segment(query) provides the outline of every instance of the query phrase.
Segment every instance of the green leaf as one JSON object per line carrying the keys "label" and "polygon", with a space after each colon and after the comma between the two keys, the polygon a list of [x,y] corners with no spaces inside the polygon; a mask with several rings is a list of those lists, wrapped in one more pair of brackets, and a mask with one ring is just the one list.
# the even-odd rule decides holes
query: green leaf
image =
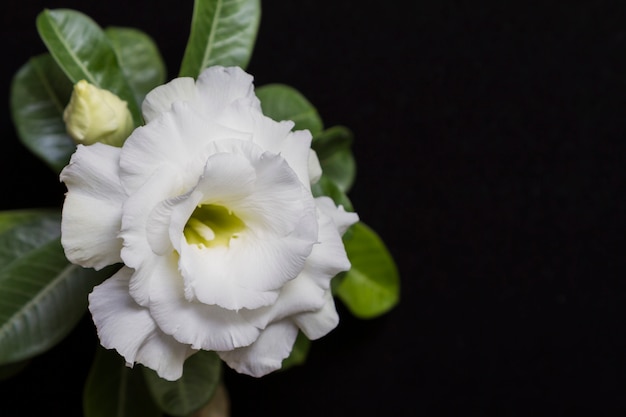
{"label": "green leaf", "polygon": [[356,176],[356,165],[354,157],[350,148],[353,140],[353,134],[348,128],[341,126],[335,126],[321,132],[313,138],[312,147],[316,152],[323,172],[342,192],[347,193],[353,184]]}
{"label": "green leaf", "polygon": [[356,175],[356,163],[352,152],[348,149],[344,149],[327,158],[320,162],[324,175],[336,185],[342,192],[347,193],[351,188],[354,182]]}
{"label": "green leaf", "polygon": [[267,116],[277,121],[286,120],[292,120],[295,124],[294,129],[299,130],[308,129],[314,137],[323,131],[323,123],[316,109],[302,94],[292,87],[282,84],[269,84],[258,88],[254,91],[261,102],[263,113]]}
{"label": "green leaf", "polygon": [[214,65],[246,67],[251,57],[260,21],[261,9],[260,0],[195,0],[190,34],[182,62],[179,76],[186,76],[197,78],[203,69]]}
{"label": "green leaf", "polygon": [[72,84],[50,55],[45,54],[32,58],[19,69],[13,78],[11,85],[10,100],[11,115],[19,138],[28,149],[41,159],[57,173],[68,163],[71,155],[76,149],[75,143],[67,133],[63,117],[63,111],[69,101],[72,90]]}
{"label": "green leaf", "polygon": [[347,211],[354,211],[352,204],[350,200],[346,194],[327,176],[323,174],[319,181],[311,186],[312,193],[315,197],[324,196],[328,196],[334,201],[336,205],[341,205]]}
{"label": "green leaf", "polygon": [[93,287],[111,273],[110,268],[98,272],[68,263],[60,243],[60,212],[50,210],[22,210],[0,212],[0,364],[12,363],[32,357],[49,349],[65,337],[74,327],[83,315],[87,306],[87,296]]}
{"label": "green leaf", "polygon": [[80,12],[69,9],[46,9],[38,15],[36,23],[40,36],[51,54],[72,82],[76,83],[83,79],[96,86],[110,91],[126,101],[136,126],[142,125],[142,119],[139,108],[132,91],[118,62],[116,54],[104,32],[91,18]]}
{"label": "green leaf", "polygon": [[353,141],[353,134],[347,127],[341,126],[334,126],[315,135],[312,142],[312,148],[315,149],[319,159],[322,160],[329,157],[345,149],[350,149]]}
{"label": "green leaf", "polygon": [[145,33],[133,28],[110,27],[105,30],[105,34],[116,52],[119,64],[135,96],[136,102],[141,104],[149,91],[166,82],[166,67],[158,48],[152,38]]}
{"label": "green leaf", "polygon": [[221,360],[214,351],[198,351],[185,361],[183,369],[183,376],[177,381],[168,381],[159,377],[156,372],[148,368],[144,368],[147,385],[155,401],[165,413],[174,416],[186,416],[201,408],[211,400],[221,380]]}
{"label": "green leaf", "polygon": [[147,388],[141,368],[137,367],[132,369],[125,366],[124,360],[115,350],[107,350],[100,346],[96,350],[95,358],[86,381],[83,397],[83,409],[85,417],[157,417],[162,415],[161,411],[152,399],[151,395]]}
{"label": "green leaf", "polygon": [[285,370],[292,367],[304,364],[308,355],[310,348],[311,342],[302,332],[298,332],[298,335],[295,342],[291,352],[287,358],[283,360],[281,369]]}
{"label": "green leaf", "polygon": [[352,232],[349,238],[344,239],[345,248],[352,265],[351,269],[345,275],[336,287],[336,294],[354,315],[364,319],[376,317],[385,313],[395,306],[399,302],[400,282],[396,266],[388,250],[378,235],[371,228],[360,222],[352,226]]}

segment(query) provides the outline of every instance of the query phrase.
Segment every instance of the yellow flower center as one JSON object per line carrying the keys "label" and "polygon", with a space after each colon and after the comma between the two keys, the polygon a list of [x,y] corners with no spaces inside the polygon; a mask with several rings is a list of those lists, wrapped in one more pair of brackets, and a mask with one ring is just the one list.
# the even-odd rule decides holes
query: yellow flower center
{"label": "yellow flower center", "polygon": [[200,247],[229,246],[231,239],[238,237],[238,233],[245,229],[245,223],[229,210],[223,206],[210,204],[199,205],[194,211],[185,226],[183,232],[186,239],[189,244],[194,244]]}

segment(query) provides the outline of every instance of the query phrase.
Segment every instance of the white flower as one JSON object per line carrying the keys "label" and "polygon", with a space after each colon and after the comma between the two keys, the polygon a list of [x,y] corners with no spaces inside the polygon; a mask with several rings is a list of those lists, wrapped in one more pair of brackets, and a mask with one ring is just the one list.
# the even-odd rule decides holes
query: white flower
{"label": "white flower", "polygon": [[103,347],[116,349],[130,366],[138,362],[156,370],[161,377],[171,380],[181,377],[183,361],[197,350],[215,350],[228,365],[241,372],[258,377],[280,368],[282,360],[290,353],[299,328],[311,339],[319,338],[333,329],[339,321],[330,291],[330,278],[350,267],[340,236],[359,218],[337,206],[327,197],[313,198],[309,184],[320,176],[319,162],[310,147],[311,137],[309,131],[292,131],[292,121],[275,122],[263,115],[254,91],[251,76],[238,68],[211,67],[203,72],[195,83],[191,78],[178,78],[148,94],[142,108],[146,125],[135,130],[120,149],[100,143],[79,147],[60,176],[68,190],[63,208],[62,241],[68,260],[86,267],[100,268],[120,262],[124,264],[118,272],[93,290],[88,303]]}

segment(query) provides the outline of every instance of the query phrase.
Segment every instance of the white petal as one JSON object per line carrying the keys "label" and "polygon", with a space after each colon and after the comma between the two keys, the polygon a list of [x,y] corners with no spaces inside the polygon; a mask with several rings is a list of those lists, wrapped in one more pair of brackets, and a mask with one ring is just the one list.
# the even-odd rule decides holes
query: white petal
{"label": "white petal", "polygon": [[258,328],[265,328],[269,323],[302,313],[316,311],[323,307],[326,302],[326,291],[318,285],[309,277],[307,273],[303,272],[295,279],[285,284],[281,289],[280,294],[276,302],[269,306],[253,310],[241,310],[240,314]]}
{"label": "white petal", "polygon": [[161,377],[172,380],[180,378],[184,360],[193,352],[189,346],[179,343],[159,330],[147,309],[141,307],[135,303],[128,293],[128,281],[132,272],[130,268],[122,267],[118,272],[95,288],[89,296],[89,307],[102,345],[108,349],[115,349],[125,358],[127,365],[132,367],[133,363],[141,363],[155,370]]}
{"label": "white petal", "polygon": [[196,116],[192,110],[188,112],[167,112],[150,123],[135,130],[126,141],[120,158],[121,174],[122,182],[129,195],[134,193],[159,170],[169,170],[174,175],[180,176],[181,180],[185,179],[188,187],[194,186],[204,167],[203,155],[197,155],[201,153],[202,147],[191,150],[184,145],[185,140],[198,140],[208,129],[200,118]]}
{"label": "white petal", "polygon": [[[312,136],[308,130],[299,130],[291,133],[284,142],[280,153],[287,161],[305,187],[309,189],[312,182],[309,175],[310,161],[311,147]],[[320,175],[321,173],[321,166],[320,168]]]}
{"label": "white petal", "polygon": [[166,266],[170,268],[162,271],[151,279],[150,292],[150,312],[160,329],[182,343],[190,345],[195,349],[214,350],[228,350],[251,344],[258,336],[259,330],[248,322],[239,313],[218,307],[195,302],[188,302],[185,298],[182,278],[176,267],[175,262],[168,262]]}
{"label": "white petal", "polygon": [[118,237],[121,223],[122,203],[126,197],[120,183],[118,162],[121,149],[97,143],[90,146],[78,145],[76,152],[73,154],[69,165],[65,167],[61,173],[60,178],[68,188],[63,208],[62,225],[62,243],[67,257],[71,262],[98,269],[121,261],[120,256],[122,241]]}
{"label": "white petal", "polygon": [[[350,269],[350,263],[347,257],[341,237],[333,220],[330,216],[326,215],[326,211],[345,213],[335,207],[330,199],[322,198],[321,203],[331,205],[324,210],[319,210],[319,228],[318,243],[314,245],[303,270],[297,278],[284,285],[278,298],[273,305],[255,310],[240,312],[252,323],[258,327],[263,328],[270,322],[289,316],[319,310],[324,306],[333,307],[327,313],[334,312],[334,302],[328,300],[331,279],[339,273]],[[328,317],[332,320],[326,327],[334,327],[336,318],[334,313]],[[355,217],[349,216],[353,221]],[[317,198],[316,203],[321,202]]]}
{"label": "white petal", "polygon": [[176,268],[176,259],[171,256],[161,256],[149,255],[139,266],[134,272],[130,280],[129,287],[129,294],[137,303],[145,307],[150,305],[150,294],[153,283],[162,275],[170,276],[171,270]]}
{"label": "white petal", "polygon": [[254,190],[256,178],[255,168],[252,164],[250,154],[255,152],[255,157],[259,158],[260,150],[256,149],[252,143],[236,140],[224,140],[211,143],[210,156],[206,159],[201,176],[198,176],[199,181],[195,189],[205,196],[204,204],[218,204],[226,202],[242,200]]}
{"label": "white petal", "polygon": [[194,190],[185,195],[162,202],[161,205],[163,205],[162,211],[170,210],[168,231],[170,243],[178,253],[182,253],[182,246],[185,242],[184,229],[188,222],[193,212],[200,203],[204,197],[200,192]]}
{"label": "white petal", "polygon": [[294,322],[304,333],[310,340],[314,340],[323,337],[336,327],[339,321],[333,298],[330,290],[327,290],[325,296],[326,303],[324,305],[320,310],[313,312],[307,312],[292,317]]}
{"label": "white petal", "polygon": [[[180,252],[180,240],[187,222],[200,200],[202,196],[196,192],[186,194],[167,199],[160,202],[153,208],[146,220],[146,237],[153,252],[158,255],[163,255],[174,250]],[[173,235],[176,239],[171,239]]]}
{"label": "white petal", "polygon": [[295,123],[287,120],[283,121],[276,121],[260,113],[252,113],[254,134],[254,141],[265,150],[275,153],[281,153],[283,150],[285,142],[290,135]]}
{"label": "white petal", "polygon": [[267,265],[267,260],[261,256],[252,259],[233,256],[224,248],[209,248],[201,249],[196,246],[182,242],[181,247],[180,270],[185,282],[185,296],[187,300],[197,300],[202,303],[215,305],[234,311],[244,308],[253,309],[273,303],[278,296],[278,290],[261,290],[253,288],[247,288],[239,285],[240,274],[251,273],[264,282],[270,281],[274,282],[277,275],[272,268],[269,272],[251,268],[243,268],[240,264]]}
{"label": "white petal", "polygon": [[298,331],[295,325],[289,320],[285,320],[273,323],[264,330],[256,341],[252,345],[230,351],[217,352],[221,359],[225,361],[230,367],[241,373],[256,377],[260,377],[281,368],[283,360],[288,357],[292,349],[297,336]]}
{"label": "white petal", "polygon": [[125,358],[128,363],[134,363],[138,349],[147,337],[156,330],[156,325],[150,316],[148,310],[136,304],[128,294],[128,280],[133,270],[123,266],[118,272],[101,284],[95,287],[89,297],[89,308],[96,326],[101,343],[107,349],[115,348]]}
{"label": "white petal", "polygon": [[308,171],[311,185],[317,183],[321,177],[322,173],[322,169],[316,152],[312,149],[310,149],[308,160]]}
{"label": "white petal", "polygon": [[[303,272],[319,286],[324,289],[328,289],[330,285],[330,280],[340,272],[349,270],[351,266],[340,234],[340,229],[344,230],[351,222],[359,220],[355,213],[348,213],[336,207],[330,198],[324,197],[314,199],[318,208],[318,221],[319,227],[318,242],[313,248],[310,255],[307,259]],[[340,222],[339,226],[335,223],[335,219]]]}
{"label": "white petal", "polygon": [[260,103],[254,94],[253,85],[253,77],[238,67],[231,67],[213,66],[204,70],[199,76],[197,82],[197,88],[202,106],[202,110],[205,117],[212,117],[226,109],[236,100],[245,99],[249,101],[255,108],[260,109]]}
{"label": "white petal", "polygon": [[142,105],[142,111],[146,124],[161,114],[170,110],[174,102],[194,101],[197,97],[195,82],[191,77],[181,77],[173,80],[166,84],[157,87],[147,94]]}
{"label": "white petal", "polygon": [[259,107],[249,99],[240,99],[235,101],[220,114],[217,120],[219,124],[243,131],[252,133],[252,141],[266,151],[277,153],[281,152],[285,141],[294,125],[293,121],[282,121],[278,122],[264,115]]}
{"label": "white petal", "polygon": [[359,218],[357,214],[353,212],[346,212],[342,206],[337,207],[329,197],[318,197],[316,200],[316,204],[319,210],[323,212],[325,215],[330,216],[340,234],[343,235],[350,226],[358,222]]}
{"label": "white petal", "polygon": [[216,109],[216,114],[209,117],[218,124],[227,128],[248,134],[248,139],[251,139],[255,131],[255,122],[258,117],[263,117],[255,96],[253,99],[249,98],[241,98],[234,101],[227,107]]}
{"label": "white petal", "polygon": [[167,380],[173,381],[182,378],[184,361],[190,356],[198,351],[185,344],[181,344],[172,337],[158,329],[148,336],[137,353],[136,362],[144,365],[156,371],[159,376]]}
{"label": "white petal", "polygon": [[207,147],[211,142],[216,140],[236,138],[246,140],[250,137],[250,133],[244,133],[218,125],[199,114],[197,109],[188,103],[174,103],[171,110],[161,115],[144,126],[137,128],[125,142],[120,160],[122,183],[129,194],[135,191],[151,177],[157,170],[168,169],[180,177],[182,182],[188,189],[195,185],[202,174],[206,160],[214,150]]}
{"label": "white petal", "polygon": [[231,202],[230,206],[244,222],[254,228],[257,227],[279,235],[294,235],[304,240],[316,240],[317,228],[314,204],[310,191],[304,187],[293,170],[281,156],[267,151],[259,155],[250,154],[248,157],[256,172],[256,179],[253,190],[244,200]]}
{"label": "white petal", "polygon": [[293,121],[275,121],[265,116],[247,101],[241,100],[235,102],[221,114],[218,120],[221,124],[242,130],[252,132],[252,141],[264,150],[281,155],[294,171],[304,186],[308,189],[311,182],[309,178],[309,156],[312,137],[308,130],[290,132],[294,125]]}
{"label": "white petal", "polygon": [[136,302],[144,306],[148,304],[149,283],[152,276],[164,260],[159,258],[159,252],[154,249],[162,249],[167,246],[169,242],[156,242],[156,231],[152,232],[148,221],[152,213],[152,209],[176,191],[178,187],[177,177],[164,170],[160,170],[155,173],[144,186],[126,200],[123,207],[122,225],[120,235],[124,241],[124,245],[121,251],[121,257],[126,265],[137,270],[131,280],[130,291]]}

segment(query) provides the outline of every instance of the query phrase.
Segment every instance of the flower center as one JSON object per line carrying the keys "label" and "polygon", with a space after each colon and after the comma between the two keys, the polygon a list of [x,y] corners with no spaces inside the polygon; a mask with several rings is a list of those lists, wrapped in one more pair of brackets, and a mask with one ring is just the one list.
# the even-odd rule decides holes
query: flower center
{"label": "flower center", "polygon": [[195,209],[185,226],[183,232],[186,239],[189,244],[194,244],[200,247],[229,246],[230,240],[238,237],[238,233],[246,227],[245,223],[229,210],[223,206],[211,204],[200,205]]}

